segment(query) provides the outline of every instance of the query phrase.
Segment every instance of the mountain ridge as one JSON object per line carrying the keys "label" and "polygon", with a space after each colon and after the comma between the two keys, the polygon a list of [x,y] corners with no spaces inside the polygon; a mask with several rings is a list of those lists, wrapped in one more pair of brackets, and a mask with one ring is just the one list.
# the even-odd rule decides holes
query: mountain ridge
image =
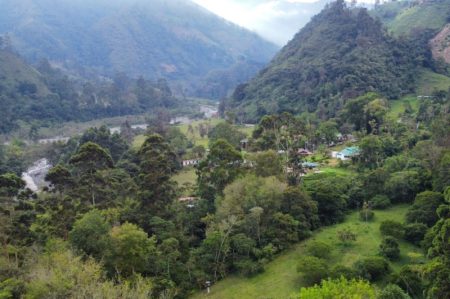
{"label": "mountain ridge", "polygon": [[0,33],[9,33],[16,49],[29,60],[35,62],[45,58],[53,63],[85,75],[98,74],[111,76],[120,72],[136,78],[141,75],[151,79],[162,77],[177,82],[189,92],[193,83],[203,78],[212,69],[224,69],[243,59],[266,64],[278,48],[255,34],[221,18],[192,2],[185,0],[164,1],[160,0],[108,1],[97,1],[93,4],[83,0],[70,1],[66,0],[58,1],[42,0],[32,1],[24,0],[14,1],[0,0],[0,4],[3,8],[0,14]]}

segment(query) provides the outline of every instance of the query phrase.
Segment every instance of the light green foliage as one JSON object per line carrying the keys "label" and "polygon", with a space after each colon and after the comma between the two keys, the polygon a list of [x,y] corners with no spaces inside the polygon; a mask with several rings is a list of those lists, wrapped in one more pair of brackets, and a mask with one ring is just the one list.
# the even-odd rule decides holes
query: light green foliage
{"label": "light green foliage", "polygon": [[399,36],[402,35],[412,35],[418,29],[439,29],[446,23],[449,12],[449,6],[450,2],[446,0],[434,2],[433,5],[428,5],[428,3],[424,2],[405,9],[398,14],[388,27],[390,31]]}
{"label": "light green foliage", "polygon": [[218,124],[208,133],[208,136],[210,144],[210,145],[220,139],[221,139],[225,140],[236,148],[240,147],[240,141],[246,137],[246,135],[240,131],[234,126],[231,124],[227,122],[222,122]]}
{"label": "light green foliage", "polygon": [[274,177],[262,178],[251,176],[247,176],[237,180],[225,188],[223,200],[222,198],[217,209],[217,214],[220,220],[232,215],[243,217],[249,213],[252,208],[257,207],[261,207],[265,213],[269,213],[277,210],[279,207],[282,195],[287,186]]}
{"label": "light green foliage", "polygon": [[122,298],[133,299],[137,298],[141,299],[148,298],[152,291],[152,282],[137,275],[129,280],[123,280],[121,284],[117,285],[113,282],[106,279],[100,264],[90,259],[84,261],[79,257],[74,256],[70,251],[58,249],[42,255],[37,256],[30,268],[30,272],[27,274],[24,298],[29,299],[64,298]]}
{"label": "light green foliage", "polygon": [[[314,232],[311,238],[297,244],[290,249],[274,258],[272,262],[265,265],[265,272],[248,279],[232,275],[212,286],[209,298],[217,299],[226,298],[233,299],[272,298],[288,298],[294,293],[298,292],[298,288],[307,284],[300,278],[296,268],[299,260],[306,255],[305,248],[314,240],[333,244],[333,253],[329,265],[340,264],[351,270],[354,261],[361,257],[378,255],[378,246],[382,239],[379,229],[380,222],[387,220],[403,219],[409,207],[404,205],[400,206],[396,205],[388,209],[378,211],[376,219],[372,222],[361,223],[357,212],[351,213],[344,223],[324,228]],[[392,266],[395,270],[399,270],[403,264],[418,262],[423,262],[422,249],[405,242],[399,241],[401,251],[406,253],[401,260],[392,262]],[[336,232],[345,228],[351,228],[358,236],[352,246],[341,246]],[[206,298],[205,292],[198,292],[191,298]],[[414,253],[422,257],[412,259],[409,253]],[[334,274],[331,268],[330,275]]]}
{"label": "light green foliage", "polygon": [[323,280],[320,285],[316,285],[312,287],[306,288],[302,288],[300,291],[299,299],[323,299],[327,298],[346,299],[352,298],[353,299],[375,299],[375,289],[368,282],[361,280],[348,280],[342,277],[342,278],[334,280]]}
{"label": "light green foliage", "polygon": [[156,256],[156,241],[154,237],[151,238],[141,229],[134,224],[126,223],[119,226],[113,227],[110,233],[111,243],[111,251],[106,259],[108,267],[111,272],[124,276],[129,276],[136,272],[142,272],[146,270],[151,269],[152,261]]}

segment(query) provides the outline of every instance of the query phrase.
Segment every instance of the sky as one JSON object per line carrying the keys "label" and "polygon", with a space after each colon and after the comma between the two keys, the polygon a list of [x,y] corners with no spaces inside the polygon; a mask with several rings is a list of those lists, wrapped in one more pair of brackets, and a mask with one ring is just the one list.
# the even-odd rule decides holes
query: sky
{"label": "sky", "polygon": [[[319,12],[328,0],[193,0],[193,1],[220,16],[230,21],[255,32],[267,39],[281,46],[285,44],[309,21],[311,17]],[[362,0],[365,2],[369,2],[373,0]]]}

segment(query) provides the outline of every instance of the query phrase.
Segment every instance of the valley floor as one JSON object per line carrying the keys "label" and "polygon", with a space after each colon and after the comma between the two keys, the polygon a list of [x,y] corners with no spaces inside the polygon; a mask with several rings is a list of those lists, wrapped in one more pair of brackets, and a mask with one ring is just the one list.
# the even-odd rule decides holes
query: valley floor
{"label": "valley floor", "polygon": [[[342,264],[350,267],[358,258],[377,255],[378,247],[381,242],[382,237],[379,231],[380,223],[385,220],[392,220],[403,222],[408,206],[404,205],[398,205],[386,210],[375,210],[375,219],[371,222],[366,223],[359,220],[359,213],[355,212],[348,215],[345,222],[332,226],[323,228],[315,232],[312,237],[295,245],[291,249],[277,257],[265,267],[265,272],[250,278],[231,276],[213,285],[208,296],[205,291],[194,294],[191,299],[209,298],[220,299],[272,299],[297,298],[300,288],[305,285],[297,269],[298,260],[304,254],[307,244],[314,240],[326,242],[334,247],[330,264]],[[424,260],[423,254],[419,248],[400,240],[401,258],[390,266],[397,271],[402,265],[418,263]],[[337,236],[337,232],[345,228],[349,228],[358,235],[355,243],[349,246],[340,245]]]}

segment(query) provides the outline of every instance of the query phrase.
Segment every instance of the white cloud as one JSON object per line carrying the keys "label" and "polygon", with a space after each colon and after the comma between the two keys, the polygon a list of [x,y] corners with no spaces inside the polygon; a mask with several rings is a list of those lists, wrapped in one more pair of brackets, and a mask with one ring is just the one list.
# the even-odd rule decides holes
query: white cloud
{"label": "white cloud", "polygon": [[[302,27],[308,22],[311,17],[319,12],[323,7],[324,3],[332,0],[234,0],[191,0],[220,16],[239,25],[256,32],[267,39],[280,45],[285,44]],[[362,2],[369,3],[375,0],[358,0],[358,2]]]}

